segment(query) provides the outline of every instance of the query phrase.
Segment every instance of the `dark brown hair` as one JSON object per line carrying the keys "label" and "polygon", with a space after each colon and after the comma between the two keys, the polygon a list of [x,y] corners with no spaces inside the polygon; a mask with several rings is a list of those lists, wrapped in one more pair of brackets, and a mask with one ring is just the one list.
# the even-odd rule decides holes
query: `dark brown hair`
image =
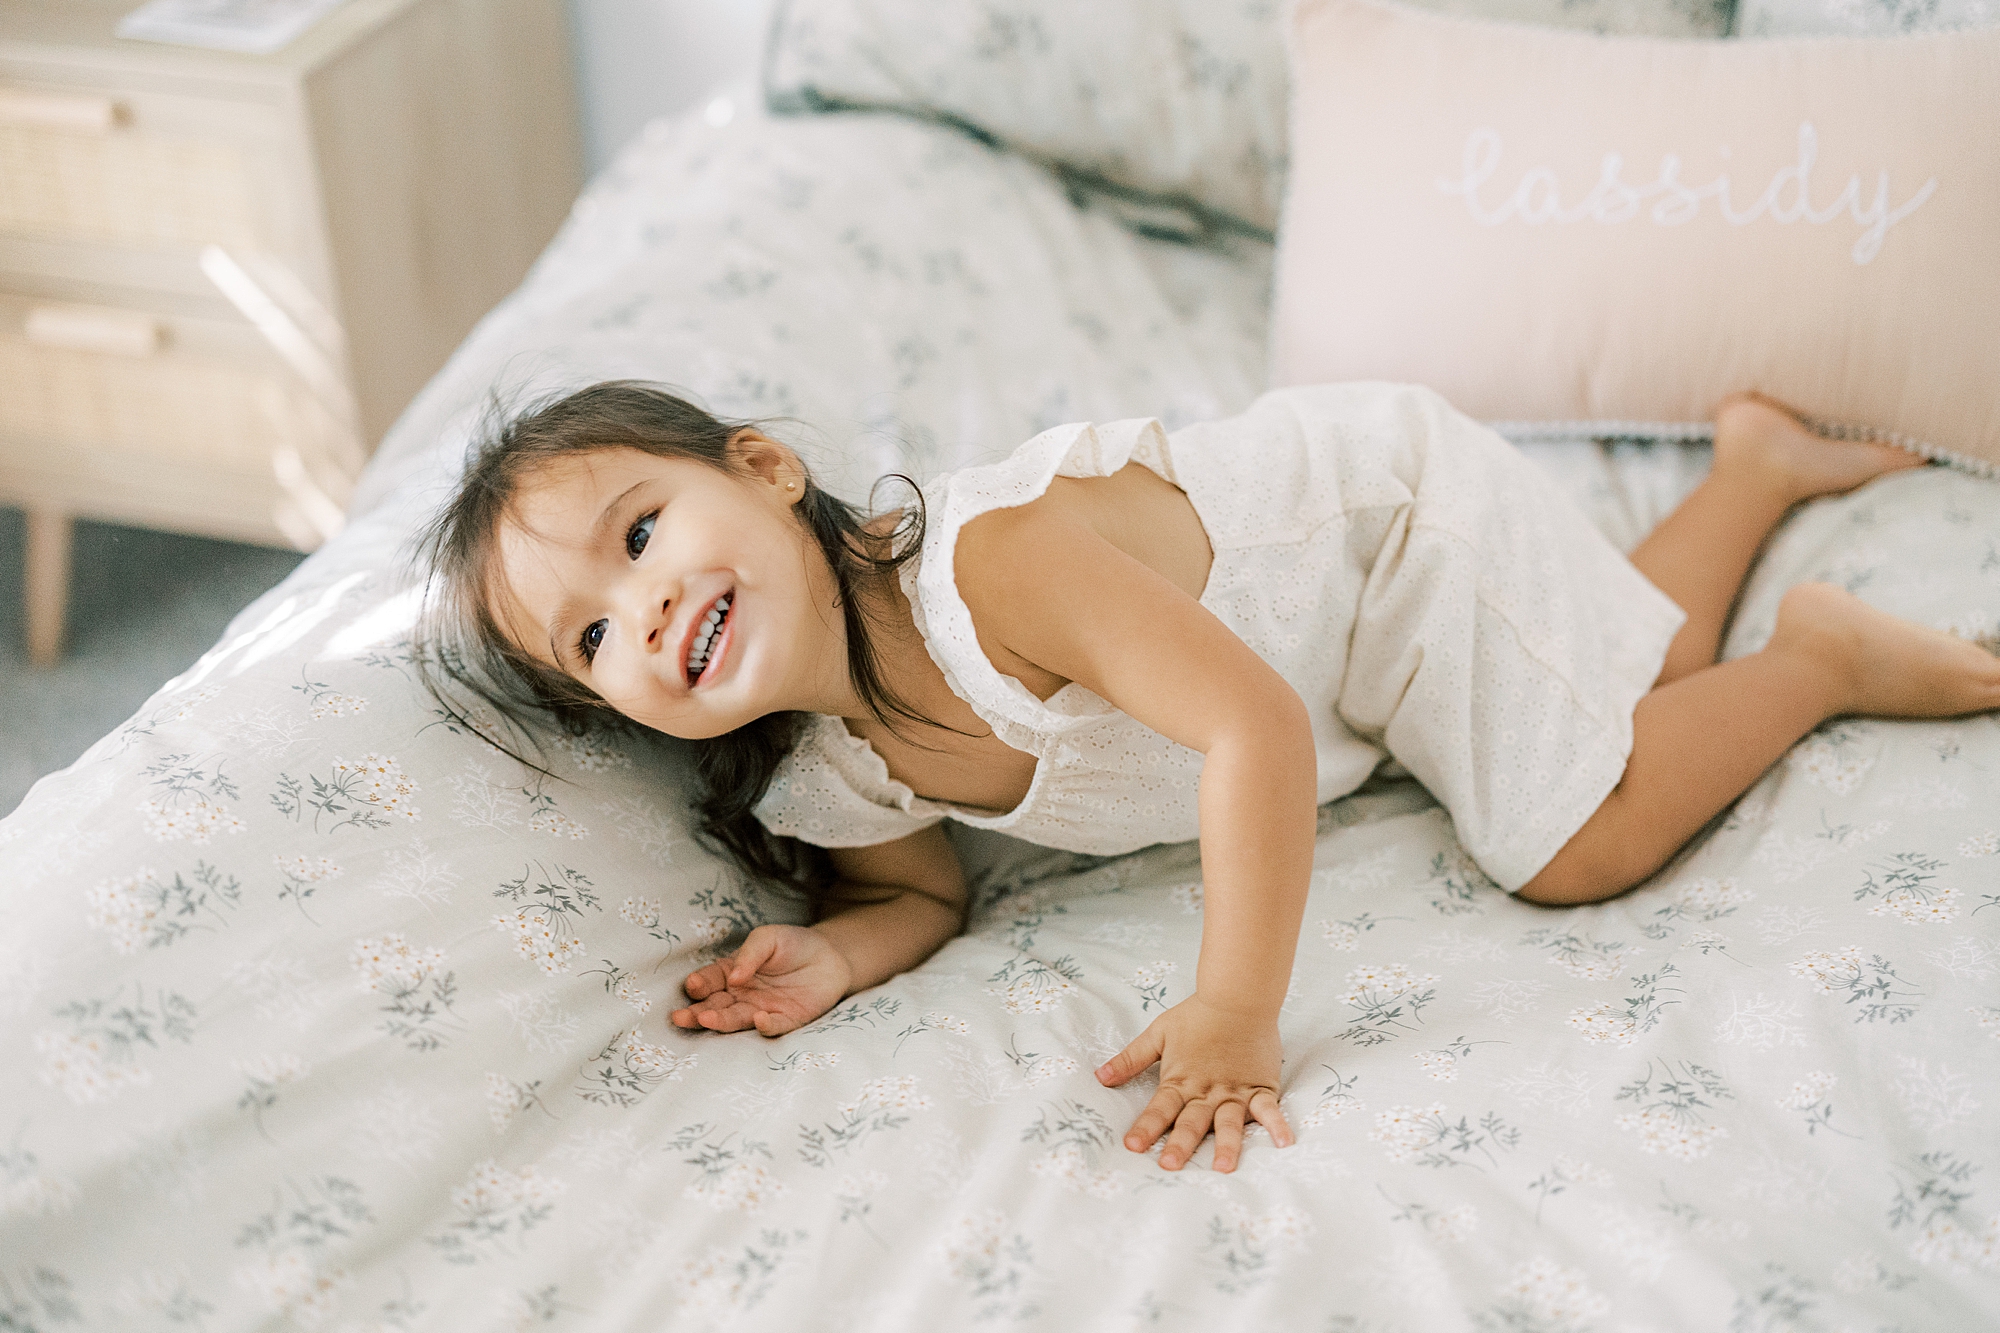
{"label": "dark brown hair", "polygon": [[[688,459],[735,475],[730,442],[757,423],[719,418],[654,383],[609,381],[539,401],[511,414],[500,408],[471,449],[459,487],[419,536],[416,554],[429,572],[416,654],[425,685],[451,717],[517,759],[543,770],[469,719],[454,699],[461,688],[493,705],[522,736],[534,737],[536,716],[548,716],[575,733],[616,711],[574,677],[541,663],[510,640],[488,602],[499,530],[524,487],[550,462],[608,449],[632,448],[657,457]],[[805,714],[772,713],[720,736],[691,742],[696,780],[692,801],[698,837],[750,874],[816,894],[830,884],[833,870],[825,850],[768,831],[752,813],[782,759],[796,742]],[[924,521],[920,494],[888,537],[869,533],[869,515],[817,486],[808,474],[795,513],[829,563],[839,589],[850,677],[861,699],[879,719],[924,722],[885,685],[870,633],[867,586],[891,574],[920,550]]]}

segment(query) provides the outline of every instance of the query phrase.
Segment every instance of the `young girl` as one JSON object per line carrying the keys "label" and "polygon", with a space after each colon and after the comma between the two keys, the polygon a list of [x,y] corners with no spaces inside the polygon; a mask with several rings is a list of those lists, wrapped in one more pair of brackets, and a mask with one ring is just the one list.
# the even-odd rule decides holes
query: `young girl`
{"label": "young girl", "polygon": [[1056,427],[997,463],[940,477],[910,510],[871,521],[816,487],[793,451],[751,425],[719,420],[653,386],[601,384],[526,412],[484,444],[426,538],[434,573],[432,626],[459,626],[461,677],[576,720],[593,708],[696,742],[701,830],[748,869],[812,891],[816,920],[754,929],[731,957],[688,974],[677,1026],[780,1035],[924,960],[964,926],[967,888],[939,821],[947,816],[1059,848],[1106,854],[1201,836],[1206,910],[1195,987],[1096,1073],[1113,1087],[1160,1063],[1159,1088],[1124,1140],[1178,1170],[1212,1130],[1215,1170],[1233,1170],[1250,1118],[1285,1147],[1277,1018],[1292,969],[1313,853],[1316,809],[1386,765],[1414,775],[1443,803],[1465,848],[1498,884],[1537,904],[1595,902],[1642,882],[1810,730],[1838,715],[1951,716],[2000,707],[2000,661],[1972,644],[1891,617],[1824,583],[1788,591],[1766,647],[1718,666],[1718,641],[1760,543],[1791,506],[1921,461],[1889,446],[1823,440],[1775,403],[1740,395],[1719,408],[1713,472],[1627,561],[1503,439],[1415,386],[1348,384],[1269,393],[1240,417],[1165,434],[1154,420]]}

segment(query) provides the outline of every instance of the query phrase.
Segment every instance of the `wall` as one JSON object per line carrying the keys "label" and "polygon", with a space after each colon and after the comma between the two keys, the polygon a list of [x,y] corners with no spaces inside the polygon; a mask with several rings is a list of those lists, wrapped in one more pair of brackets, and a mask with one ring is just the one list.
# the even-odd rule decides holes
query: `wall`
{"label": "wall", "polygon": [[772,0],[568,0],[589,170],[594,173],[653,117],[701,106],[727,90],[754,87]]}

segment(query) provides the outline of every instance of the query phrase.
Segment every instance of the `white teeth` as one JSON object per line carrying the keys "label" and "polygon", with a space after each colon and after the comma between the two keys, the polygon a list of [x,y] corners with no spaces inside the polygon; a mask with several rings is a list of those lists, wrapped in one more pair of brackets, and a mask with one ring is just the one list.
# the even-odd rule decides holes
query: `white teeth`
{"label": "white teeth", "polygon": [[691,678],[698,676],[707,663],[712,645],[719,633],[720,625],[729,608],[730,598],[722,597],[713,604],[698,627],[692,641],[686,667]]}

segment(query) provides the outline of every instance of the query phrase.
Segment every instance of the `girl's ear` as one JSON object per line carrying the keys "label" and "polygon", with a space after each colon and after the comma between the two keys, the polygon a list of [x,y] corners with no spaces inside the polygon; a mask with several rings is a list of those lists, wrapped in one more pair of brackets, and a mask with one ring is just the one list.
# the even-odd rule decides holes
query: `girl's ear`
{"label": "girl's ear", "polygon": [[731,437],[728,447],[732,461],[748,477],[759,484],[768,486],[787,504],[796,504],[805,494],[805,470],[795,454],[788,448],[752,428],[746,427]]}

